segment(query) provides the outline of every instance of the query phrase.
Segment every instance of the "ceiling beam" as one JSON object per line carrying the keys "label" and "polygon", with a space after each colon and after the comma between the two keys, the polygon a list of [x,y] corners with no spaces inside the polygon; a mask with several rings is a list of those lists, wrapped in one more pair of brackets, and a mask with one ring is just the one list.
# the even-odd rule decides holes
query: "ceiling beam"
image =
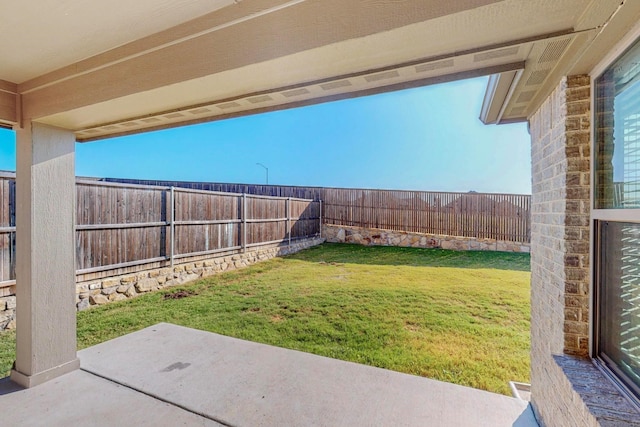
{"label": "ceiling beam", "polygon": [[[166,129],[178,126],[190,125],[234,118],[250,115],[297,108],[324,103],[402,90],[450,82],[512,71],[516,72],[524,67],[524,62],[518,62],[448,74],[368,89],[353,92],[343,93],[273,106],[247,110],[198,119],[184,121],[167,125],[152,126],[141,129],[136,129],[129,131],[112,133],[94,137],[77,137],[78,142],[89,142],[114,137],[130,135],[145,132]],[[224,101],[232,102],[233,98]]]}
{"label": "ceiling beam", "polygon": [[[184,25],[120,48],[51,74],[19,85],[19,90],[23,95],[24,115],[32,120],[58,113],[230,70],[355,38],[359,38],[497,2],[497,0],[465,0],[453,2],[443,2],[435,0],[351,0],[308,0],[302,1],[258,0],[254,2],[242,2],[207,16],[194,27],[195,33],[189,33]],[[257,10],[256,4],[263,8]]]}

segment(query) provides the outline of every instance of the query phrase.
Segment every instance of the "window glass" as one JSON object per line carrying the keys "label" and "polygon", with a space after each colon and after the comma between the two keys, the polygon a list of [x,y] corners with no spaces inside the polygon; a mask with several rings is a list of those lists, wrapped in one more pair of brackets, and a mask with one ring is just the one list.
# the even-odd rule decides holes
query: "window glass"
{"label": "window glass", "polygon": [[600,285],[598,315],[598,352],[610,368],[636,393],[640,390],[640,224],[620,222],[605,222],[600,222]]}
{"label": "window glass", "polygon": [[594,87],[595,105],[595,209],[640,208],[640,44],[636,44],[596,79]]}
{"label": "window glass", "polygon": [[593,143],[594,159],[593,169],[594,179],[593,197],[595,210],[591,213],[594,219],[601,219],[594,223],[597,242],[594,248],[596,297],[594,319],[595,355],[619,383],[628,389],[640,406],[640,216],[637,209],[640,209],[640,42],[636,42],[600,76],[594,80],[594,139]]}

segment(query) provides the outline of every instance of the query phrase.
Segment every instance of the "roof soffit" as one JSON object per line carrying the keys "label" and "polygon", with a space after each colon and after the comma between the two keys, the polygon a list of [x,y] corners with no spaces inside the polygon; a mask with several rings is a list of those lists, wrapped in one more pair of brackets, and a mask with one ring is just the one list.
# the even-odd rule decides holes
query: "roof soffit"
{"label": "roof soffit", "polygon": [[134,0],[87,1],[83,0],[39,0],[35,1],[3,1],[0,10],[1,21],[0,32],[0,54],[3,63],[0,69],[0,79],[20,83],[133,41],[169,28],[233,4],[235,0]]}
{"label": "roof soffit", "polygon": [[[524,72],[520,82],[552,79],[558,61],[582,46],[591,38],[591,0],[537,0],[523,1],[459,0],[454,1],[422,0],[358,0],[347,3],[341,0],[246,0],[152,35],[141,38],[20,84],[26,117],[78,131],[79,139],[89,139],[238,115],[386,90],[390,90],[513,69],[538,62],[550,48],[561,54],[547,53],[546,74],[533,79]],[[521,99],[535,100],[537,93],[522,97],[513,90],[507,91]],[[514,117],[514,112],[504,108],[505,118]]]}
{"label": "roof soffit", "polygon": [[[536,43],[526,63],[526,69],[508,97],[490,99],[491,103],[499,103],[500,107],[488,104],[483,106],[483,110],[498,109],[504,111],[497,123],[509,123],[515,121],[524,121],[534,113],[554,89],[562,77],[568,75],[589,74],[593,68],[612,48],[640,19],[640,2],[612,0],[594,0],[588,4],[577,19],[572,34],[542,43]],[[486,103],[490,98],[484,98]],[[505,75],[506,80],[510,77]]]}

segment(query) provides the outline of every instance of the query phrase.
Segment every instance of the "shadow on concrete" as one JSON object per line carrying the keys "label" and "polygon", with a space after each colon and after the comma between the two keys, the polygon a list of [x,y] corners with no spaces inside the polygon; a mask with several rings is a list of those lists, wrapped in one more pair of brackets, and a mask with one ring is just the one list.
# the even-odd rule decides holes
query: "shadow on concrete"
{"label": "shadow on concrete", "polygon": [[535,418],[533,410],[530,403],[525,409],[520,415],[513,423],[512,427],[528,427],[537,425],[537,421]]}
{"label": "shadow on concrete", "polygon": [[0,380],[0,396],[5,395],[19,391],[23,390],[24,388],[20,386],[12,381],[11,381],[10,377],[6,377],[1,379]]}

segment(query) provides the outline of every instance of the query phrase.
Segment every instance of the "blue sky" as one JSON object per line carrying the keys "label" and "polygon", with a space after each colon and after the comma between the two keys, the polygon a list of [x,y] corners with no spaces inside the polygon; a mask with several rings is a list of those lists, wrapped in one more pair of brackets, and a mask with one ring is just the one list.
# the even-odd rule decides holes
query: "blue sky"
{"label": "blue sky", "polygon": [[[420,190],[531,193],[530,139],[525,123],[495,126],[484,126],[478,119],[487,77],[468,80],[276,112],[99,141],[77,145],[76,174],[84,176],[247,183],[265,183],[265,171],[257,162],[268,166],[270,184]],[[15,137],[13,132],[0,130],[0,170],[15,170]]]}

